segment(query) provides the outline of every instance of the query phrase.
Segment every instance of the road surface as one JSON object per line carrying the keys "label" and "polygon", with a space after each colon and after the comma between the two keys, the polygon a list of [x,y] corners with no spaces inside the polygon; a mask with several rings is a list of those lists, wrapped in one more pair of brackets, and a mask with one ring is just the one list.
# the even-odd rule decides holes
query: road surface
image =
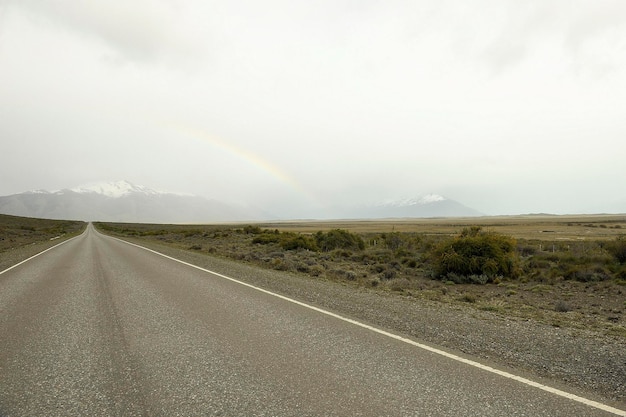
{"label": "road surface", "polygon": [[313,416],[603,416],[626,415],[623,411],[578,397],[571,399],[560,390],[556,394],[520,381],[478,367],[406,339],[317,310],[97,233],[90,225],[84,234],[0,274],[0,416]]}

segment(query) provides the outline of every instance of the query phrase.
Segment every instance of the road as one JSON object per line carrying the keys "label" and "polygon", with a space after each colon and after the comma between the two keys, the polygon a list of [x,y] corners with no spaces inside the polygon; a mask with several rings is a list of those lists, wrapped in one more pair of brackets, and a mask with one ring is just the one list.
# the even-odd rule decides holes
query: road
{"label": "road", "polygon": [[577,397],[570,400],[564,392],[553,393],[530,385],[526,379],[521,382],[476,366],[471,360],[465,363],[415,342],[344,319],[176,261],[100,234],[90,226],[84,234],[0,274],[0,417],[17,416],[407,416],[602,416],[625,415],[622,411]]}

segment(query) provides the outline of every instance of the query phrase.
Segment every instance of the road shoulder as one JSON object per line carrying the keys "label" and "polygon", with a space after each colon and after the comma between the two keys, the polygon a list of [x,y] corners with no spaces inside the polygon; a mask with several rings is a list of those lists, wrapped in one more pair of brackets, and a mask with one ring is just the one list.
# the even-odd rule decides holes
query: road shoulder
{"label": "road shoulder", "polygon": [[335,282],[321,280],[290,273],[267,270],[234,261],[170,247],[159,243],[134,240],[133,242],[181,260],[237,279],[242,281],[420,341],[474,357],[487,364],[515,369],[524,376],[539,379],[558,388],[576,389],[579,395],[591,395],[596,399],[624,409],[626,402],[626,341],[618,337],[612,338],[590,331],[559,328],[531,321],[502,316],[496,313],[412,298],[379,291],[353,287]]}

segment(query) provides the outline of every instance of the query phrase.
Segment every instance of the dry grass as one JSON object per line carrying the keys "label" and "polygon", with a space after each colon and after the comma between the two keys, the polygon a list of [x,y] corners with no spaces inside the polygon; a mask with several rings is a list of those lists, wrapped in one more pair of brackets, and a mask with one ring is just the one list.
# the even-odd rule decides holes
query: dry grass
{"label": "dry grass", "polygon": [[0,215],[0,253],[35,243],[48,241],[56,239],[79,232],[85,227],[85,223],[78,221],[53,220],[29,218],[5,215]]}
{"label": "dry grass", "polygon": [[572,215],[562,216],[540,215],[531,215],[527,216],[503,216],[468,218],[416,219],[364,220],[328,221],[289,221],[258,224],[264,228],[304,233],[313,233],[319,230],[344,229],[357,233],[410,232],[431,235],[454,235],[464,228],[470,226],[481,226],[485,229],[514,237],[518,239],[555,240],[585,240],[612,239],[622,234],[626,234],[626,215]]}

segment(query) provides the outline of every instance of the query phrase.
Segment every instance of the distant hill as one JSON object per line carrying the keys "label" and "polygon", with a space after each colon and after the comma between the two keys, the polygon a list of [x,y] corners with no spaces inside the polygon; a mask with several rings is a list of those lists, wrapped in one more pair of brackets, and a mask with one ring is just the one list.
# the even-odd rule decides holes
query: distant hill
{"label": "distant hill", "polygon": [[[212,223],[219,222],[277,220],[275,216],[259,209],[255,210],[231,205],[197,196],[162,192],[126,181],[100,183],[56,191],[38,190],[0,197],[0,213],[10,215],[51,219],[62,219],[140,223]],[[388,218],[473,217],[483,214],[458,202],[436,194],[429,194],[416,197],[385,201],[373,204],[348,207],[336,207],[328,211],[316,213],[313,218],[381,219]],[[297,218],[297,212],[290,218]]]}
{"label": "distant hill", "polygon": [[456,201],[437,194],[427,194],[422,196],[385,201],[369,205],[365,205],[353,208],[345,213],[344,217],[357,218],[422,218],[445,217],[468,217],[483,216],[484,214],[476,210],[466,206]]}
{"label": "distant hill", "polygon": [[201,223],[243,220],[258,220],[266,217],[261,213],[197,196],[161,192],[125,181],[94,184],[77,188],[52,191],[40,190],[0,197],[0,213],[19,216],[53,219],[70,219],[92,221],[138,222],[149,223]]}

